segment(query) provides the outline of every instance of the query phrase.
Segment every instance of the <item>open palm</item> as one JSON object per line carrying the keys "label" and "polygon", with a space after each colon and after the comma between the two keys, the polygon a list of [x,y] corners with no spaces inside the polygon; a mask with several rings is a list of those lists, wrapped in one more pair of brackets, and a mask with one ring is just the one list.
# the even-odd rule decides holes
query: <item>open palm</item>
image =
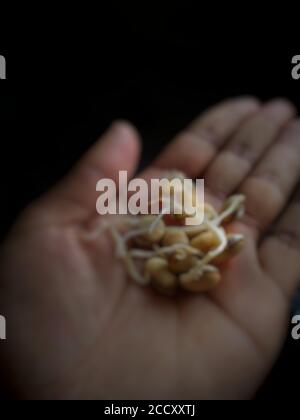
{"label": "open palm", "polygon": [[243,398],[252,396],[270,369],[279,351],[285,336],[290,300],[300,276],[299,243],[300,228],[299,221],[300,206],[296,198],[278,219],[299,179],[300,122],[294,119],[294,108],[284,100],[276,100],[262,106],[253,98],[240,98],[227,101],[208,111],[175,138],[148,170],[156,172],[167,169],[183,170],[189,177],[206,177],[206,200],[217,206],[234,191],[240,191],[247,195],[247,215],[231,228],[246,235],[246,249],[224,269],[222,282],[212,293],[199,295],[185,294],[169,300],[149,288],[140,288],[128,279],[122,265],[114,257],[113,244],[109,235],[103,235],[96,241],[87,243],[81,234],[98,222],[95,212],[96,195],[95,184],[102,177],[116,178],[120,169],[134,174],[139,155],[139,145],[136,131],[124,122],[115,123],[66,178],[56,187],[25,211],[2,246],[0,269],[1,278],[0,311],[7,319],[7,340],[0,343],[1,370],[12,390],[23,397],[36,398],[103,398],[122,399],[131,398],[158,399]]}

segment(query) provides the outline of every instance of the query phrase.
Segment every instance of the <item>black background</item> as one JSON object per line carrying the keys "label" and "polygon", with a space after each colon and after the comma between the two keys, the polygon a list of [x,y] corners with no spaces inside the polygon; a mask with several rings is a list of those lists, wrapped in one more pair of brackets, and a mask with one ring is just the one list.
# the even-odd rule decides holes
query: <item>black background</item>
{"label": "black background", "polygon": [[[228,97],[248,94],[257,96],[262,100],[283,96],[292,100],[300,110],[300,82],[291,78],[291,58],[300,52],[300,46],[293,46],[294,34],[283,37],[283,21],[268,29],[263,24],[263,37],[258,31],[259,19],[246,26],[240,17],[226,27],[219,27],[212,14],[200,13],[190,6],[175,6],[167,8],[141,10],[138,16],[130,10],[116,6],[109,12],[99,10],[95,22],[84,18],[74,21],[72,14],[57,23],[49,18],[47,22],[42,19],[36,20],[33,31],[28,23],[15,34],[16,25],[5,29],[0,41],[0,53],[7,59],[7,81],[0,81],[0,140],[1,144],[0,163],[1,212],[0,233],[3,237],[23,207],[61,178],[72,165],[116,117],[128,119],[137,126],[142,136],[144,149],[141,166],[146,165],[172,137],[176,132],[208,106]],[[259,393],[258,398],[294,397],[298,391],[293,387],[300,374],[299,343],[288,338],[284,351],[271,376]],[[2,40],[8,40],[7,44],[2,46]]]}

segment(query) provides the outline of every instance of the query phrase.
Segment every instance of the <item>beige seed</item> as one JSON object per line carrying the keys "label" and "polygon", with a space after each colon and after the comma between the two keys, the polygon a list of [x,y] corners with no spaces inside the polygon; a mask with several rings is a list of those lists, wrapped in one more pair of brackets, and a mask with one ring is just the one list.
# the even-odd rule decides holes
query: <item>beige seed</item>
{"label": "beige seed", "polygon": [[171,246],[177,244],[189,244],[189,240],[188,237],[185,232],[179,229],[173,228],[168,228],[165,232],[165,234],[162,241],[163,246]]}
{"label": "beige seed", "polygon": [[151,283],[155,289],[159,291],[161,293],[167,295],[173,295],[176,293],[178,286],[178,280],[175,274],[172,273],[167,270],[164,270],[156,274],[151,277]]}
{"label": "beige seed", "polygon": [[192,292],[206,292],[213,289],[221,280],[221,276],[219,271],[216,267],[215,269],[211,268],[211,270],[202,272],[202,274],[198,272],[194,269],[192,269],[188,272],[180,275],[179,278],[179,283],[182,289]]}
{"label": "beige seed", "polygon": [[145,264],[145,272],[150,274],[151,275],[155,274],[159,272],[168,268],[168,262],[166,259],[159,257],[155,257],[148,259]]}
{"label": "beige seed", "polygon": [[222,264],[226,262],[230,259],[232,258],[239,253],[240,253],[243,248],[245,244],[245,239],[243,235],[237,234],[229,234],[228,236],[227,234],[228,241],[226,249],[219,255],[213,259],[212,263],[215,264]]}
{"label": "beige seed", "polygon": [[201,233],[195,237],[191,240],[190,244],[194,247],[205,253],[206,253],[215,248],[219,245],[219,239],[217,235],[214,232],[210,231],[206,231],[202,233]]}
{"label": "beige seed", "polygon": [[178,258],[177,254],[173,254],[169,259],[169,267],[172,272],[177,274],[186,272],[194,266],[195,266],[198,260],[196,256],[190,255],[189,255],[182,259],[183,258]]}
{"label": "beige seed", "polygon": [[158,243],[162,238],[164,234],[165,230],[165,226],[163,221],[161,220],[155,228],[150,232],[145,235],[145,239],[153,243]]}
{"label": "beige seed", "polygon": [[151,280],[151,284],[159,291],[164,294],[171,295],[175,293],[177,289],[178,283],[176,275],[170,272],[168,268],[168,263],[165,259],[157,257],[153,257],[146,262],[145,266],[145,270],[146,274],[150,275]]}

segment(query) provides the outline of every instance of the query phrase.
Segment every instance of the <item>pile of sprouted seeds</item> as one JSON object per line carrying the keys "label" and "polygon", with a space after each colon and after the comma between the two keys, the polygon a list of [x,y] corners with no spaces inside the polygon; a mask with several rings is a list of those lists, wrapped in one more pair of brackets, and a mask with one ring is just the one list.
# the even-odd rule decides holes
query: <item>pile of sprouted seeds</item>
{"label": "pile of sprouted seeds", "polygon": [[[173,295],[181,289],[193,292],[205,292],[214,288],[221,280],[219,266],[226,262],[242,250],[244,243],[244,236],[240,234],[227,233],[226,228],[228,224],[243,215],[245,198],[243,195],[233,195],[225,201],[219,214],[209,203],[204,203],[204,220],[202,224],[190,226],[186,224],[186,214],[165,214],[163,208],[159,215],[150,215],[124,216],[119,223],[106,224],[104,228],[109,230],[115,243],[116,254],[123,262],[130,279],[142,286],[151,285],[162,294]],[[169,180],[178,177],[184,178],[184,174],[173,172],[168,175]],[[194,190],[190,198],[194,203]]]}

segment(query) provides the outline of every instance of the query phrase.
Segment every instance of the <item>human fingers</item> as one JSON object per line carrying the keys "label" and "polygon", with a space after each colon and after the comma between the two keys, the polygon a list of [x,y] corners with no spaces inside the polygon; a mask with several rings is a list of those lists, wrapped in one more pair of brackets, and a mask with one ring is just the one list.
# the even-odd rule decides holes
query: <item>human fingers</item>
{"label": "human fingers", "polygon": [[185,129],[175,137],[175,138],[162,152],[154,162],[154,166],[161,169],[176,169],[182,171],[193,178],[203,172],[207,166],[217,154],[219,149],[237,129],[240,125],[245,120],[259,109],[259,103],[257,99],[250,97],[240,97],[224,101],[208,110],[194,121]]}
{"label": "human fingers", "polygon": [[262,157],[271,144],[275,142],[281,130],[295,114],[295,109],[288,101],[280,99],[271,101],[265,105],[254,115],[247,120],[233,136],[226,146],[216,157],[212,162],[205,174],[206,187],[215,195],[221,198],[227,197],[236,189],[251,171],[255,165]]}
{"label": "human fingers", "polygon": [[300,119],[296,119],[290,123],[282,133],[277,141],[264,157],[251,174],[242,185],[240,191],[247,196],[247,215],[245,220],[253,226],[257,238],[275,221],[285,207],[289,198],[299,181],[300,175],[300,163],[299,159],[300,151]]}
{"label": "human fingers", "polygon": [[263,241],[260,247],[260,260],[264,269],[277,283],[280,288],[289,299],[298,287],[300,280],[300,219],[300,183],[292,201],[275,226]]}
{"label": "human fingers", "polygon": [[65,178],[55,186],[37,202],[39,209],[43,209],[47,218],[63,221],[76,220],[83,220],[96,212],[96,203],[97,197],[96,184],[102,178],[109,178],[113,180],[117,183],[119,171],[127,171],[130,178],[133,175],[137,167],[140,151],[139,137],[135,129],[128,123],[122,121],[113,123],[111,127],[103,135],[86,153]]}

